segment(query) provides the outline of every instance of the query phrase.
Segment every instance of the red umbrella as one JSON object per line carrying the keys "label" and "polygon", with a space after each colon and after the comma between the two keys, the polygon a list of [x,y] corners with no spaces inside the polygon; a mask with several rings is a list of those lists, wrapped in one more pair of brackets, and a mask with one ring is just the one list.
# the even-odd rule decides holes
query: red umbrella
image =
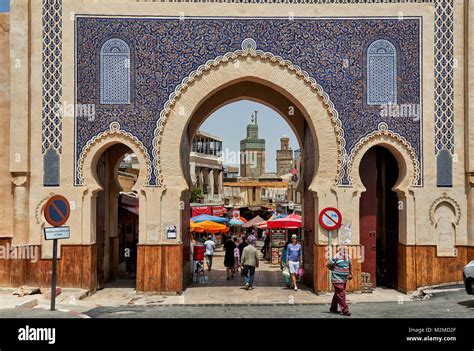
{"label": "red umbrella", "polygon": [[296,229],[301,227],[302,223],[301,219],[299,219],[284,217],[285,218],[274,219],[276,220],[271,220],[267,222],[267,228],[272,229],[278,228],[291,229]]}
{"label": "red umbrella", "polygon": [[290,214],[285,218],[290,218],[300,220],[298,221],[302,221],[302,217],[300,215],[294,214]]}

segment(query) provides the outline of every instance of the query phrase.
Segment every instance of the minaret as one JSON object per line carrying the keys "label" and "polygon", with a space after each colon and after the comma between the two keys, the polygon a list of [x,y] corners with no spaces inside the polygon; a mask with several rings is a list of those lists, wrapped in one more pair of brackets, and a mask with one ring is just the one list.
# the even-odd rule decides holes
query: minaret
{"label": "minaret", "polygon": [[240,141],[241,160],[240,169],[240,176],[257,179],[260,176],[265,172],[265,139],[259,139],[258,134],[258,111],[254,111],[251,117],[251,123],[247,125],[247,133],[246,138]]}
{"label": "minaret", "polygon": [[285,135],[280,138],[281,147],[276,152],[277,175],[279,176],[290,173],[292,167],[293,155],[293,150],[290,149],[289,144],[289,138]]}

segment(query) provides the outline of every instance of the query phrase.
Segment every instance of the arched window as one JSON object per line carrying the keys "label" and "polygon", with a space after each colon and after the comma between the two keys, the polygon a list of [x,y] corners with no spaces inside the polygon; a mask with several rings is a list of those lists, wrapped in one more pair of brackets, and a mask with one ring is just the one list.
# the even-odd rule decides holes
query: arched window
{"label": "arched window", "polygon": [[120,39],[114,38],[106,41],[101,48],[100,57],[100,104],[130,104],[131,97],[130,90],[130,49],[126,42]]}
{"label": "arched window", "polygon": [[367,51],[367,105],[374,105],[397,104],[397,52],[395,46],[388,40],[381,39],[373,42],[369,47]]}

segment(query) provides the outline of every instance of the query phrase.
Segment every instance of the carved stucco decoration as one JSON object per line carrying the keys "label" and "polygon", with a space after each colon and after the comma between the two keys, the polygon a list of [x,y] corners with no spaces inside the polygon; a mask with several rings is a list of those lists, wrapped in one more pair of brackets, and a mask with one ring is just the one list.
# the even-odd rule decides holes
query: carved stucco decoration
{"label": "carved stucco decoration", "polygon": [[175,89],[170,95],[162,110],[154,132],[153,147],[154,170],[158,186],[163,186],[163,175],[162,175],[160,150],[164,129],[171,111],[179,98],[188,87],[205,72],[224,63],[241,58],[250,58],[277,63],[299,78],[320,96],[328,110],[337,140],[338,154],[337,179],[335,179],[335,183],[342,179],[343,175],[343,163],[346,158],[344,131],[342,125],[339,114],[329,96],[322,87],[316,80],[300,67],[285,59],[270,52],[265,52],[261,50],[257,50],[255,40],[248,38],[242,42],[242,49],[227,53],[212,60],[210,60],[193,71],[178,84]]}
{"label": "carved stucco decoration", "polygon": [[120,124],[117,122],[112,122],[110,125],[109,130],[103,132],[99,134],[89,141],[83,149],[79,157],[78,167],[77,172],[79,180],[81,185],[84,185],[84,163],[86,156],[93,147],[103,142],[108,139],[115,139],[119,142],[124,139],[129,142],[134,146],[136,150],[141,152],[143,154],[146,163],[144,168],[141,165],[141,169],[145,170],[145,178],[148,182],[150,178],[151,174],[152,167],[150,157],[147,150],[143,144],[140,140],[130,133],[120,129]]}
{"label": "carved stucco decoration", "polygon": [[443,192],[441,197],[437,198],[431,205],[429,211],[429,216],[431,224],[434,226],[436,222],[435,219],[435,212],[439,205],[445,202],[451,205],[453,208],[455,212],[456,221],[455,224],[459,226],[461,215],[461,210],[460,206],[452,197],[448,196],[446,192]]}
{"label": "carved stucco decoration", "polygon": [[370,133],[363,138],[359,140],[351,151],[348,160],[348,167],[347,167],[349,174],[350,185],[354,184],[353,183],[352,174],[352,170],[354,159],[357,154],[365,145],[373,140],[381,137],[382,136],[387,136],[398,142],[403,145],[410,155],[410,159],[413,165],[414,175],[412,182],[412,186],[417,185],[421,175],[419,160],[417,160],[416,151],[406,139],[401,135],[390,130],[385,122],[381,122],[378,126],[378,130]]}

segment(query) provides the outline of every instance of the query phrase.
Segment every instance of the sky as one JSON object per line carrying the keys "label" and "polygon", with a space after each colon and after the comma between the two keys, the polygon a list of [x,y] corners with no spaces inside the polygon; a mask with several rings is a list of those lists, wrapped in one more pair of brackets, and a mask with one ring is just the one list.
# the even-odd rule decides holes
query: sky
{"label": "sky", "polygon": [[[242,100],[224,106],[210,115],[200,127],[201,130],[223,138],[224,164],[233,164],[240,150],[240,140],[245,138],[246,134],[246,126],[250,123],[252,114],[258,110],[259,138],[266,138],[266,172],[276,172],[276,150],[280,148],[280,137],[286,134],[290,139],[290,146],[294,151],[300,148],[295,135],[288,124],[278,113],[264,105],[254,102],[246,100]],[[232,153],[226,152],[226,149],[230,150]]]}
{"label": "sky", "polygon": [[10,0],[0,0],[0,12],[9,12],[9,4]]}

